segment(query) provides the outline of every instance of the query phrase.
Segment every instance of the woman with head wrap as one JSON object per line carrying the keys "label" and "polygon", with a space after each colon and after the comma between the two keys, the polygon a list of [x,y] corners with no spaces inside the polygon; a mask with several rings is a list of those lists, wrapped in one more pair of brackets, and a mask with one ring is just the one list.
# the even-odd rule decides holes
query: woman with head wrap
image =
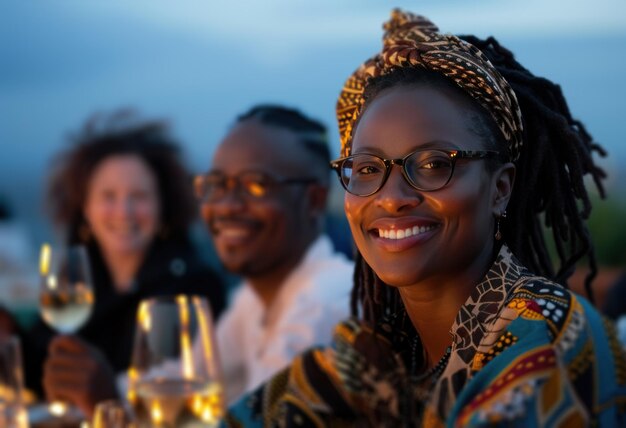
{"label": "woman with head wrap", "polygon": [[[586,256],[593,271],[596,263],[585,221],[591,207],[582,178],[589,173],[602,194],[603,172],[593,163],[592,152],[603,153],[580,124],[571,117],[559,87],[523,68],[496,40],[444,35],[427,19],[395,10],[386,26],[383,51],[363,64],[347,81],[337,105],[343,157],[331,163],[346,190],[345,209],[357,247],[352,319],[337,326],[333,347],[308,351],[258,392],[239,403],[229,414],[228,423],[252,426],[264,423],[273,426],[625,426],[626,362],[610,324],[604,321],[587,301],[563,287],[576,262]],[[549,257],[542,222],[550,228],[560,265],[555,271]]]}

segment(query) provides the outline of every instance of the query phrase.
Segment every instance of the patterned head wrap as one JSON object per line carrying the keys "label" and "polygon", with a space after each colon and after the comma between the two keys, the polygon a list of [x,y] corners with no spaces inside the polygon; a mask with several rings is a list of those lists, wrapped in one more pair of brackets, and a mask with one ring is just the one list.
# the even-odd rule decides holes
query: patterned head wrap
{"label": "patterned head wrap", "polygon": [[383,48],[381,52],[361,65],[346,82],[338,99],[336,109],[340,135],[342,156],[350,156],[353,129],[364,103],[363,93],[368,79],[388,74],[395,68],[404,67],[422,68],[436,72],[450,79],[473,98],[489,112],[501,131],[508,146],[509,159],[513,161],[518,158],[522,144],[522,121],[521,112],[514,92],[508,83],[479,49],[455,36],[440,34],[438,28],[426,18],[395,9],[389,21],[384,24]]}

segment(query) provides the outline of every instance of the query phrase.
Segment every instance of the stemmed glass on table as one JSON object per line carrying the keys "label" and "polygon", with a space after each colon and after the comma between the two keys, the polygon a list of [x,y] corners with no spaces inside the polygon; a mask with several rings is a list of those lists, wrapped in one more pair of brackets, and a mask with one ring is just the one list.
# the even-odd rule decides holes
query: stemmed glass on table
{"label": "stemmed glass on table", "polygon": [[[76,245],[64,247],[53,247],[48,244],[43,244],[40,253],[40,275],[41,279],[40,296],[40,310],[42,317],[49,326],[59,333],[64,334],[74,334],[83,326],[90,316],[94,302],[94,297],[92,280],[87,252],[84,246]],[[68,407],[66,403],[59,401],[54,401],[48,405],[51,414],[58,417],[62,417],[67,413]]]}
{"label": "stemmed glass on table", "polygon": [[131,367],[128,374],[129,382],[129,400],[134,409],[136,424],[140,427],[178,428],[195,427],[216,427],[223,416],[223,394],[216,351],[214,344],[211,312],[206,299],[196,296],[179,295],[168,297],[160,297],[142,301],[138,309]]}
{"label": "stemmed glass on table", "polygon": [[29,428],[28,417],[25,404],[23,400],[23,382],[22,361],[20,343],[18,337],[14,336],[4,336],[0,335],[0,427],[7,428]]}

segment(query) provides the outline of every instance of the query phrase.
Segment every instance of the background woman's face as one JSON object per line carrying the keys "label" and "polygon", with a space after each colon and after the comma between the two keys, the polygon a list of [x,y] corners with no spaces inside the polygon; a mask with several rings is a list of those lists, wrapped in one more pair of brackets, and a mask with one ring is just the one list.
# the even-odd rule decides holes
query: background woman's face
{"label": "background woman's face", "polygon": [[[467,270],[487,251],[492,252],[494,218],[493,203],[495,188],[491,175],[487,172],[484,161],[472,160],[458,160],[451,181],[440,190],[428,192],[419,191],[408,184],[402,175],[400,167],[394,165],[384,187],[372,196],[361,197],[345,193],[345,209],[356,244],[364,258],[382,280],[393,286],[407,286],[423,281],[453,278]],[[352,148],[353,154],[370,153],[386,158],[400,158],[417,149],[427,148],[471,150],[486,150],[481,140],[468,126],[469,108],[466,102],[442,91],[419,86],[401,86],[384,91],[366,108],[355,131]],[[380,231],[412,231],[419,227],[419,233],[398,239],[380,237]]]}
{"label": "background woman's face", "polygon": [[97,165],[90,178],[84,208],[84,214],[92,233],[102,249],[105,253],[137,254],[145,251],[156,234],[160,223],[160,200],[156,178],[149,166],[137,155],[114,155],[106,158]]}

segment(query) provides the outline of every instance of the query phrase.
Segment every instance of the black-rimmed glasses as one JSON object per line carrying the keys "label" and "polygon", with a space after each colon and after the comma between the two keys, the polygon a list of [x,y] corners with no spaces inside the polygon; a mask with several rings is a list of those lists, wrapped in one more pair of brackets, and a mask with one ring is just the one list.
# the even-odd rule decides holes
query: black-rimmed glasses
{"label": "black-rimmed glasses", "polygon": [[194,181],[194,191],[197,198],[203,201],[213,202],[223,198],[230,188],[235,188],[246,196],[252,199],[261,199],[265,197],[270,193],[272,189],[282,185],[299,184],[310,184],[318,181],[314,178],[282,178],[276,177],[260,172],[252,171],[244,172],[236,176],[228,176],[218,171],[214,171],[204,174],[195,176]]}
{"label": "black-rimmed glasses", "polygon": [[371,154],[361,153],[338,159],[331,162],[331,166],[337,173],[343,187],[350,193],[359,196],[370,196],[381,189],[389,176],[392,165],[397,165],[401,167],[403,176],[412,187],[422,191],[436,191],[447,185],[453,175],[457,159],[482,159],[499,157],[499,153],[495,151],[429,150],[417,150],[400,159],[387,159]]}

